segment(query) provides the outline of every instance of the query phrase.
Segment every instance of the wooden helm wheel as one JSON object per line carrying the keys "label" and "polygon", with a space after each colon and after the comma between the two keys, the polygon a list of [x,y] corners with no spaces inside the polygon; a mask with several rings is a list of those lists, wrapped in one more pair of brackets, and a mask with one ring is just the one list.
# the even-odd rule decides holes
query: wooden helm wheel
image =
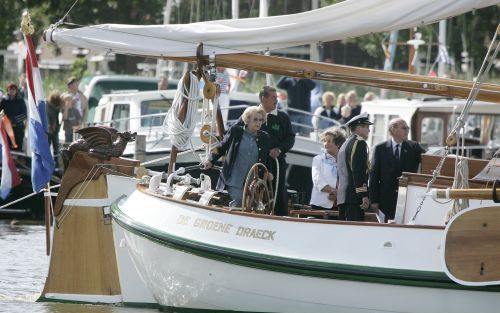
{"label": "wooden helm wheel", "polygon": [[[273,213],[274,209],[274,204],[272,186],[269,172],[264,164],[261,163],[257,163],[252,166],[247,175],[244,185],[242,203],[242,207],[245,212],[250,212],[269,215]],[[261,171],[262,175],[258,175]],[[259,168],[263,170],[259,171]]]}

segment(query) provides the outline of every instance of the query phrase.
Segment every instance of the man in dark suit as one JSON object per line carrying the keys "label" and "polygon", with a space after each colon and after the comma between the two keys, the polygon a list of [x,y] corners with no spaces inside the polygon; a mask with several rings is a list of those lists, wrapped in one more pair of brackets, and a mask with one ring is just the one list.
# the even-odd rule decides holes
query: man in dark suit
{"label": "man in dark suit", "polygon": [[[309,79],[302,79],[291,77],[281,77],[277,82],[277,87],[287,91],[288,107],[289,108],[301,110],[307,112],[311,112],[311,92],[315,87],[315,83]],[[310,125],[311,121],[311,117],[300,112],[288,110],[288,116],[292,123],[297,123],[303,125]],[[311,130],[305,126],[293,125],[292,126],[293,133],[308,136]]]}
{"label": "man in dark suit", "polygon": [[369,190],[371,206],[373,210],[381,210],[385,215],[385,221],[394,219],[395,215],[398,191],[398,178],[404,172],[417,172],[421,161],[421,154],[426,151],[417,143],[408,139],[409,128],[405,120],[397,118],[390,121],[389,126],[389,131],[391,139],[376,145],[374,151],[372,159],[372,167],[370,173]]}

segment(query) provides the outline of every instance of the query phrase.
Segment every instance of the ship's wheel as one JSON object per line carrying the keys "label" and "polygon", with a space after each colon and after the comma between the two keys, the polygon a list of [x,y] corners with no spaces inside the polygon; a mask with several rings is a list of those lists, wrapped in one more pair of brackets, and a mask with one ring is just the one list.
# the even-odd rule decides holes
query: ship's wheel
{"label": "ship's wheel", "polygon": [[260,163],[257,163],[252,166],[247,175],[245,182],[243,191],[242,206],[244,211],[262,214],[272,214],[274,210],[274,205],[272,185],[272,177],[264,164]]}

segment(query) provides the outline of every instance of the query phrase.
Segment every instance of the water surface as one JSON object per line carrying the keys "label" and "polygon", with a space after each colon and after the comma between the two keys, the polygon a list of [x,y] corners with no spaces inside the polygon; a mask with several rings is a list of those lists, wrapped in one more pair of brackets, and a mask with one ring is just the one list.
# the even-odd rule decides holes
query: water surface
{"label": "water surface", "polygon": [[0,312],[11,313],[84,313],[119,313],[158,312],[157,310],[147,309],[136,309],[108,306],[49,303],[35,303],[42,291],[48,269],[49,259],[45,253],[45,227],[41,224],[36,222],[22,221],[12,224],[10,220],[0,220]]}

